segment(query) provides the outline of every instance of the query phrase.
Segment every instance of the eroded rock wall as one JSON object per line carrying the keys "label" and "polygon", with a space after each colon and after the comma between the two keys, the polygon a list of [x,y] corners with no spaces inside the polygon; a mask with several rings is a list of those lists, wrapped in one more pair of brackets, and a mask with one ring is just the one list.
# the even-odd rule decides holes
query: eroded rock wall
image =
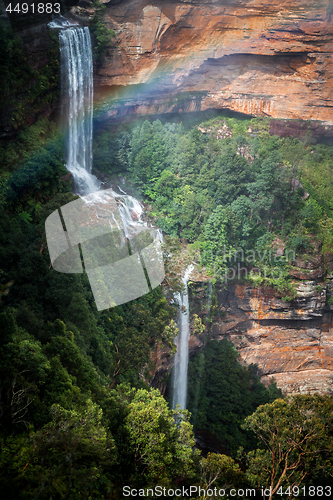
{"label": "eroded rock wall", "polygon": [[[208,336],[217,339],[227,338],[234,343],[240,354],[240,361],[247,365],[254,363],[258,365],[264,383],[268,383],[272,376],[284,393],[333,393],[333,387],[333,258],[325,263],[320,255],[311,262],[296,260],[290,272],[293,277],[296,273],[299,278],[295,282],[297,297],[292,302],[285,302],[275,296],[274,291],[257,288],[238,282],[221,283],[216,285],[216,306]],[[207,314],[208,295],[207,288],[203,282],[197,281],[192,284],[191,298],[192,312],[197,312],[204,321]],[[192,338],[192,352],[203,347],[203,338]],[[310,277],[307,273],[316,273],[316,277]],[[326,271],[326,280],[322,278]]]}
{"label": "eroded rock wall", "polygon": [[[121,100],[106,109],[106,118],[121,112],[146,113],[156,113],[176,111],[195,111],[210,108],[227,108],[243,113],[281,118],[321,120],[333,124],[333,79],[333,0],[300,0],[296,2],[289,0],[226,0],[189,1],[129,0],[108,3],[104,20],[108,27],[115,30],[116,40],[96,74],[96,85],[118,91],[104,94],[106,104],[113,95]],[[133,90],[123,94],[119,89]]]}

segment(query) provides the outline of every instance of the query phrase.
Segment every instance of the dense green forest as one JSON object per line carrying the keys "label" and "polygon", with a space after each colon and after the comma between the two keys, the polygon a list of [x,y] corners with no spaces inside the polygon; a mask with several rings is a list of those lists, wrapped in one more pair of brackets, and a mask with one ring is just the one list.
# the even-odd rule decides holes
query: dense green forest
{"label": "dense green forest", "polygon": [[[257,488],[257,496],[262,497],[261,489],[271,486],[276,498],[314,497],[313,491],[327,496],[333,481],[333,402],[330,396],[283,397],[273,382],[267,389],[261,382],[255,366],[240,366],[237,352],[231,342],[207,340],[204,350],[193,358],[189,367],[189,410],[171,409],[167,400],[153,384],[154,366],[152,354],[166,345],[173,354],[178,310],[172,299],[172,291],[179,290],[182,265],[193,251],[200,256],[199,268],[213,280],[224,279],[230,255],[240,248],[256,256],[249,265],[269,272],[248,275],[252,284],[273,287],[276,294],[291,302],[296,293],[288,272],[289,259],[271,260],[269,250],[275,251],[274,242],[278,236],[290,250],[310,258],[319,249],[325,256],[333,246],[333,147],[311,141],[269,136],[269,119],[231,117],[225,114],[166,117],[128,121],[97,130],[94,140],[94,166],[96,174],[112,179],[125,178],[126,185],[146,203],[147,216],[165,232],[165,262],[167,278],[162,285],[139,299],[102,312],[97,311],[86,274],[59,274],[51,268],[45,235],[45,219],[57,208],[75,199],[63,158],[63,139],[56,124],[49,118],[37,118],[31,126],[26,126],[25,115],[37,113],[34,107],[41,95],[52,102],[53,83],[46,73],[44,83],[33,74],[27,75],[21,41],[1,26],[2,69],[16,85],[5,87],[6,101],[12,109],[15,134],[1,141],[0,204],[0,487],[2,499],[88,500],[115,499],[131,496],[200,498],[199,487],[215,491],[215,498],[247,498],[246,489]],[[194,430],[208,430],[223,447],[223,453],[202,453],[195,445]],[[24,90],[26,79],[35,80],[26,102],[16,98]],[[17,57],[22,57],[22,65],[13,65]]]}
{"label": "dense green forest", "polygon": [[[333,246],[333,178],[332,173],[333,147],[315,143],[309,135],[302,141],[296,138],[281,138],[269,135],[269,119],[254,118],[214,117],[208,120],[189,118],[182,125],[176,117],[173,121],[147,120],[126,131],[126,126],[107,129],[96,138],[94,159],[96,171],[111,174],[122,174],[135,184],[139,193],[150,207],[150,217],[168,235],[180,238],[192,248],[200,250],[201,264],[212,278],[225,278],[228,261],[244,260],[260,271],[250,273],[248,277],[252,284],[273,287],[286,301],[295,298],[295,290],[288,272],[290,259],[298,255],[316,255],[319,243],[324,256]],[[276,254],[276,237],[284,242],[286,249],[284,256],[271,258]]]}

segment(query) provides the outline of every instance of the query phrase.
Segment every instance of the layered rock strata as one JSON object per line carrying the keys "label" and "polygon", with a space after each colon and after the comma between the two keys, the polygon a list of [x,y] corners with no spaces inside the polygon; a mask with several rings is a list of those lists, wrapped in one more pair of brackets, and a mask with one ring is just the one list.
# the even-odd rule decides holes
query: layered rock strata
{"label": "layered rock strata", "polygon": [[[180,111],[196,111],[211,108],[226,108],[248,114],[279,118],[319,120],[333,124],[333,79],[333,5],[331,0],[302,0],[295,2],[288,0],[253,0],[249,2],[244,0],[207,0],[203,2],[191,1],[128,0],[106,3],[107,7],[104,19],[107,26],[115,30],[116,40],[96,74],[96,84],[109,90],[105,96],[105,118],[122,113],[162,113]],[[118,97],[116,102],[110,103],[110,98]],[[125,95],[121,89],[130,90]]]}
{"label": "layered rock strata", "polygon": [[[268,383],[273,377],[284,393],[310,393],[314,392],[333,393],[333,283],[332,279],[333,258],[324,264],[322,257],[318,256],[311,261],[295,260],[290,273],[293,277],[297,274],[298,280],[294,282],[298,296],[292,302],[285,302],[276,296],[272,290],[256,289],[248,285],[239,283],[220,284],[216,285],[216,310],[213,317],[212,326],[209,331],[209,337],[218,339],[227,338],[234,343],[240,354],[240,361],[247,365],[253,363],[257,364],[264,383]],[[207,313],[207,290],[202,282],[197,281],[192,284],[192,310],[197,312],[204,320]],[[326,270],[328,279],[324,281],[323,274]],[[200,349],[202,345],[197,344],[195,349]]]}

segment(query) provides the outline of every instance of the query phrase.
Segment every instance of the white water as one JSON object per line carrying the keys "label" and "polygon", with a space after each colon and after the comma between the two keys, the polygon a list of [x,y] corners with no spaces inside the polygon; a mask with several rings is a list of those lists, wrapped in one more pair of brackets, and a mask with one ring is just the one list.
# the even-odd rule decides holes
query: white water
{"label": "white water", "polygon": [[[66,138],[66,149],[65,153],[67,168],[73,175],[76,189],[86,203],[99,205],[99,210],[110,212],[110,208],[108,204],[112,198],[116,200],[120,218],[126,238],[138,232],[142,227],[148,225],[142,220],[143,208],[139,201],[127,194],[118,185],[121,195],[110,189],[103,191],[99,191],[100,185],[96,177],[91,174],[92,164],[93,100],[93,69],[90,33],[88,27],[73,26],[66,18],[60,18],[49,24],[50,27],[62,28],[59,32],[61,63],[63,122]],[[112,218],[115,224],[115,228],[120,229],[118,217],[112,213]]]}
{"label": "white water", "polygon": [[186,408],[187,390],[188,355],[189,351],[188,346],[190,330],[189,327],[189,304],[187,283],[190,275],[194,268],[191,264],[186,270],[182,280],[185,287],[185,293],[175,295],[175,297],[181,308],[179,323],[179,333],[177,339],[176,338],[177,351],[175,359],[174,380],[173,395],[173,401],[172,405],[174,409],[178,403],[182,408]]}
{"label": "white water", "polygon": [[60,15],[60,16],[54,19],[50,22],[48,24],[49,29],[50,28],[63,29],[69,28],[67,27],[79,26],[79,22],[69,19],[68,19]]}
{"label": "white water", "polygon": [[[61,83],[63,118],[63,123],[66,139],[66,149],[65,154],[67,169],[72,173],[77,191],[82,196],[86,203],[99,205],[99,212],[104,210],[106,215],[110,212],[116,229],[120,230],[122,224],[125,238],[129,238],[140,231],[147,223],[142,220],[143,208],[139,201],[127,194],[118,185],[121,195],[110,189],[99,191],[100,184],[96,177],[91,174],[92,164],[93,110],[93,67],[90,32],[88,27],[81,27],[63,17],[60,17],[49,23],[49,28],[59,28],[61,71]],[[113,198],[116,202],[120,218],[114,214],[110,204]],[[160,241],[161,233],[156,229],[156,236]]]}
{"label": "white water", "polygon": [[65,157],[68,169],[73,175],[76,190],[80,194],[88,194],[99,189],[100,185],[95,176],[91,175],[92,161],[93,99],[93,71],[91,41],[88,27],[67,27],[66,21],[61,21],[62,28],[59,32],[62,86],[63,125],[65,130],[66,144]]}
{"label": "white water", "polygon": [[[94,235],[99,235],[114,231],[121,237],[121,247],[127,246],[131,256],[126,254],[126,248],[115,271],[112,262],[102,266],[102,273],[89,268],[87,272],[98,310],[102,310],[134,299],[146,293],[160,284],[164,278],[163,259],[159,244],[162,240],[161,231],[155,228],[148,228],[143,218],[144,211],[140,202],[120,189],[120,195],[112,189],[100,190],[101,183],[91,174],[92,164],[93,92],[93,67],[89,28],[69,25],[66,19],[60,18],[50,24],[51,28],[60,28],[59,33],[61,61],[63,124],[66,138],[66,147],[65,156],[68,170],[72,173],[76,190],[86,204],[70,202],[71,208],[62,207],[68,217],[66,223],[67,230],[77,236],[77,241],[87,249],[86,241],[89,230],[94,229]],[[122,274],[128,264],[131,270],[131,287],[123,278],[119,278],[117,289],[112,285]],[[86,259],[91,258],[91,248],[83,259],[86,266]],[[68,265],[65,270],[57,269],[61,272],[68,272]],[[136,237],[143,231],[142,237]],[[142,249],[145,240],[147,245]],[[153,243],[149,244],[151,238]]]}
{"label": "white water", "polygon": [[[124,244],[126,240],[130,240],[134,236],[139,233],[145,228],[147,228],[147,222],[143,220],[144,211],[140,202],[135,198],[129,195],[116,193],[113,189],[110,188],[105,190],[101,190],[96,192],[90,193],[82,197],[86,204],[96,207],[97,218],[108,219],[112,230],[118,229],[122,235],[122,244]],[[159,230],[150,228],[150,230],[159,240]],[[116,202],[117,210],[115,211],[114,201]],[[111,215],[112,222],[109,220]]]}

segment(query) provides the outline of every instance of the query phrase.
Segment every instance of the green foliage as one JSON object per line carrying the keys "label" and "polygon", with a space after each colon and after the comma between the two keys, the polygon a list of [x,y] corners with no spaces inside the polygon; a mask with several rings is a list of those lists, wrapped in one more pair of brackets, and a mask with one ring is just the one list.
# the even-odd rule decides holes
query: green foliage
{"label": "green foliage", "polygon": [[[51,421],[40,430],[35,432],[30,429],[29,434],[6,440],[3,447],[0,461],[2,470],[7,472],[7,476],[1,479],[2,492],[8,494],[15,492],[15,498],[22,499],[37,497],[45,499],[51,496],[61,499],[101,498],[98,488],[103,472],[114,463],[114,446],[112,438],[108,435],[102,421],[102,410],[88,398],[78,409],[67,410],[59,405],[52,405],[50,410]],[[10,479],[15,479],[15,484],[10,485]]]}
{"label": "green foliage", "polygon": [[239,466],[231,457],[221,454],[221,455],[214,453],[208,453],[207,458],[202,458],[200,462],[201,474],[200,472],[201,484],[204,489],[209,489],[214,483],[214,487],[221,487],[228,485],[228,489],[233,486],[239,488],[244,483],[245,477]]}
{"label": "green foliage", "polygon": [[[157,389],[146,390],[153,374],[152,354],[165,345],[174,350],[176,310],[162,294],[161,288],[122,306],[100,312],[96,310],[87,275],[64,275],[51,269],[44,231],[45,218],[62,205],[75,199],[59,181],[64,172],[63,145],[54,128],[44,119],[23,130],[27,116],[34,122],[45,105],[57,98],[57,40],[52,40],[50,63],[37,75],[27,64],[20,39],[0,25],[3,102],[12,129],[18,130],[16,137],[1,148],[0,204],[3,212],[0,221],[0,441],[1,492],[6,498],[81,499],[120,498],[125,481],[137,486],[187,484],[195,480],[203,486],[244,483],[244,473],[230,456],[210,454],[199,463],[189,412],[178,409],[171,411]],[[127,174],[151,207],[150,216],[168,235],[164,248],[166,273],[165,294],[169,300],[173,292],[182,288],[178,278],[183,264],[201,252],[201,262],[214,277],[225,270],[223,251],[232,252],[240,246],[261,255],[252,262],[263,272],[252,283],[275,288],[284,299],[291,300],[296,294],[289,277],[286,258],[273,265],[268,256],[277,234],[296,252],[312,252],[313,232],[323,241],[322,252],[329,253],[332,246],[332,148],[305,144],[299,141],[268,136],[268,120],[225,118],[226,126],[231,133],[226,139],[216,139],[216,134],[202,133],[197,126],[144,120],[99,134],[95,143],[95,168],[106,174]],[[249,450],[247,480],[256,485],[277,484],[280,478],[301,483],[306,476],[315,481],[332,475],[331,399],[277,400],[282,395],[273,382],[267,389],[260,383],[256,368],[240,366],[236,349],[225,340],[208,342],[203,352],[194,357],[189,366],[189,404],[196,429],[208,429],[221,441],[227,451],[234,454],[240,444]],[[100,63],[111,45],[114,32],[106,28],[103,18],[104,5],[97,1],[91,27],[95,37],[95,56]],[[302,200],[304,189],[294,190],[292,180],[299,177],[310,197]],[[193,316],[193,331],[199,335],[205,330],[199,317]],[[200,125],[218,130],[222,123],[220,116]],[[272,455],[280,462],[273,474]],[[254,434],[262,443],[257,450]],[[184,242],[193,243],[185,253]],[[282,454],[276,456],[276,442]],[[213,296],[211,311],[217,305]]]}
{"label": "green foliage", "polygon": [[46,119],[42,118],[35,123],[20,130],[14,140],[8,142],[0,149],[0,153],[2,161],[1,168],[1,172],[12,171],[22,165],[37,152],[40,148],[45,147],[47,141],[51,139],[56,139],[57,129],[54,123],[50,122]]}
{"label": "green foliage", "polygon": [[25,127],[27,123],[33,123],[47,105],[53,105],[59,97],[59,88],[58,84],[59,72],[59,47],[58,38],[50,33],[47,42],[48,63],[38,71],[34,70],[28,62],[21,38],[12,32],[9,24],[1,18],[0,25],[0,81],[2,92],[2,97],[0,107],[1,125],[11,130],[18,130]]}
{"label": "green foliage", "polygon": [[228,211],[220,204],[212,213],[208,219],[204,229],[204,236],[205,238],[203,246],[202,259],[202,264],[206,266],[209,272],[214,275],[217,270],[222,273],[226,270],[226,265],[224,259],[224,254],[231,251],[227,238]]}
{"label": "green foliage", "polygon": [[321,218],[323,214],[323,210],[320,206],[315,199],[310,198],[304,205],[304,208],[300,212],[301,216],[304,218],[303,223],[306,229],[314,232],[318,232],[318,225]]}
{"label": "green foliage", "polygon": [[328,147],[320,144],[305,149],[306,154],[303,159],[298,162],[298,170],[300,173],[300,179],[305,189],[328,216],[332,217],[333,206],[332,185],[333,187],[332,164],[333,154],[332,147]]}
{"label": "green foliage", "polygon": [[296,231],[298,232],[294,231],[289,235],[287,242],[287,247],[295,251],[295,253],[302,253],[302,251],[308,251],[311,247],[311,243],[310,239],[305,232],[301,232],[301,230]]}
{"label": "green foliage", "polygon": [[63,149],[63,143],[60,137],[51,141],[43,148],[42,148],[27,161],[25,163],[23,167],[15,171],[8,179],[8,192],[7,196],[9,200],[15,200],[28,191],[32,192],[41,191],[54,194],[59,185],[60,176],[66,174],[67,172],[64,166]]}
{"label": "green foliage", "polygon": [[332,252],[333,244],[333,222],[332,218],[324,218],[319,221],[319,235],[323,244],[322,248],[322,252],[324,253],[328,253]]}
{"label": "green foliage", "polygon": [[113,476],[119,484],[118,496],[120,496],[122,487],[125,478],[132,487],[144,487],[158,485],[169,486],[173,484],[176,479],[182,477],[183,482],[191,479],[198,463],[199,453],[193,449],[194,441],[192,426],[189,422],[189,415],[187,411],[178,409],[174,411],[169,409],[166,402],[157,389],[135,389],[126,384],[119,384],[116,388],[110,391],[103,402],[103,412],[115,441],[118,452],[117,463],[113,468]]}
{"label": "green foliage", "polygon": [[190,332],[194,335],[200,335],[205,332],[205,327],[202,323],[202,321],[200,317],[196,314],[194,314],[193,317],[193,332]]}
{"label": "green foliage", "polygon": [[79,494],[83,497],[93,493],[94,487],[100,476],[103,468],[112,464],[113,441],[107,434],[102,421],[102,411],[97,405],[88,399],[85,404],[80,406],[79,410],[67,410],[58,405],[52,405],[50,412],[53,420],[32,437],[36,464],[38,456],[41,465],[36,478],[41,484],[39,491],[48,489],[50,493],[57,494],[64,498],[65,491],[71,491],[71,495],[75,498],[74,493]]}
{"label": "green foliage", "polygon": [[[284,138],[269,135],[269,119],[238,120],[234,118],[215,118],[187,128],[175,123],[163,123],[159,120],[135,122],[132,128],[126,126],[117,132],[113,129],[112,134],[107,130],[96,139],[101,146],[105,143],[113,165],[108,167],[106,159],[98,162],[105,172],[118,172],[121,164],[125,173],[137,186],[151,207],[150,216],[162,230],[173,237],[178,236],[201,250],[201,263],[207,273],[215,278],[222,277],[228,266],[224,255],[239,249],[264,252],[272,256],[270,260],[257,258],[252,261],[252,266],[260,269],[260,275],[250,275],[250,281],[256,286],[262,285],[272,288],[286,300],[292,300],[295,295],[286,259],[282,258],[277,264],[271,260],[275,256],[272,243],[276,235],[287,243],[287,249],[301,254],[310,249],[309,231],[315,232],[322,241],[326,241],[323,251],[327,252],[331,244],[330,209],[325,199],[330,200],[330,195],[324,189],[324,185],[330,185],[331,148],[326,146],[310,146],[296,139]],[[308,200],[302,199],[305,189],[293,187],[299,177],[311,195]],[[219,138],[221,128],[229,132],[225,139]],[[103,156],[102,146],[97,153],[99,159]],[[319,176],[312,175],[318,169]]]}
{"label": "green foliage", "polygon": [[206,429],[213,433],[230,451],[235,452],[239,446],[250,446],[252,437],[241,431],[241,424],[244,418],[252,413],[258,405],[271,401],[271,395],[274,396],[274,388],[271,389],[271,394],[259,380],[254,365],[247,369],[237,361],[238,354],[233,344],[224,339],[220,341],[208,340],[204,352],[194,357],[189,364],[188,386],[189,388],[188,407],[193,416],[193,422],[195,429],[200,430]]}
{"label": "green foliage", "polygon": [[112,44],[112,39],[115,38],[115,34],[114,30],[107,28],[104,21],[104,12],[106,7],[101,1],[97,0],[93,0],[92,5],[94,9],[94,16],[92,21],[90,24],[90,30],[93,34],[96,42],[94,49],[94,56],[99,64],[102,62],[103,58],[107,53],[109,48]]}
{"label": "green foliage", "polygon": [[0,402],[1,425],[3,429],[10,431],[14,428],[21,429],[31,421],[35,409],[34,400],[39,397],[39,392],[46,382],[51,367],[49,362],[42,350],[42,346],[33,336],[28,334],[24,329],[18,327],[16,323],[14,310],[8,309],[0,314],[0,325],[2,334],[0,352],[1,357],[0,376],[2,387]]}
{"label": "green foliage", "polygon": [[172,319],[171,318],[169,325],[165,326],[165,328],[163,334],[163,342],[166,342],[167,344],[171,349],[174,354],[175,354],[177,350],[176,345],[174,341],[179,332],[179,330],[177,327],[177,323]]}
{"label": "green foliage", "polygon": [[[96,311],[86,275],[68,275],[56,272],[51,268],[44,233],[44,219],[60,206],[75,199],[71,193],[59,193],[45,203],[42,197],[39,208],[28,223],[22,213],[16,213],[17,205],[14,198],[0,220],[0,283],[1,289],[0,332],[0,378],[1,382],[0,407],[1,442],[0,463],[4,475],[0,478],[0,487],[5,496],[23,499],[38,496],[47,499],[51,496],[63,499],[104,498],[119,480],[122,485],[131,467],[135,483],[150,482],[152,475],[138,473],[133,444],[125,423],[129,402],[125,410],[117,387],[120,382],[125,380],[140,387],[146,387],[145,378],[149,380],[151,350],[159,347],[163,342],[172,346],[177,330],[174,320],[176,310],[168,304],[159,288],[141,298],[119,307],[100,312]],[[193,473],[194,464],[192,428],[186,417],[178,427],[163,398],[159,396],[169,429],[168,444],[172,458],[171,462],[165,461],[165,481],[173,482],[179,471],[189,476]],[[34,198],[29,197],[34,187],[17,170],[10,179],[28,208]],[[160,454],[158,444],[152,439],[149,448],[152,458]],[[56,188],[56,178],[50,175],[50,192]],[[41,152],[48,161],[50,149]],[[118,434],[123,441],[114,440],[113,433]]]}
{"label": "green foliage", "polygon": [[141,126],[135,127],[129,145],[128,160],[129,170],[134,180],[143,191],[148,188],[153,186],[161,173],[170,165],[169,154],[174,144],[175,140],[174,136],[177,129],[164,125],[158,120],[154,121],[152,124],[146,120]]}
{"label": "green foliage", "polygon": [[169,484],[171,479],[178,476],[185,477],[190,477],[194,474],[192,451],[194,444],[194,439],[191,427],[188,421],[188,412],[179,409],[175,411],[169,410],[166,402],[157,389],[148,392],[141,389],[135,395],[129,406],[129,412],[125,420],[125,427],[129,435],[129,439],[135,451],[135,458],[137,470],[146,475],[148,484]]}
{"label": "green foliage", "polygon": [[121,134],[117,134],[114,130],[109,134],[103,134],[97,137],[96,138],[93,143],[93,156],[94,168],[99,172],[104,173],[115,174],[117,175],[123,173],[127,166],[127,157],[122,155],[126,155],[126,149],[128,146],[128,136],[125,131]]}
{"label": "green foliage", "polygon": [[249,452],[247,456],[248,464],[247,477],[254,486],[272,487],[271,496],[277,491],[280,486],[302,486],[307,475],[314,478],[324,470],[326,474],[332,476],[333,469],[332,456],[332,415],[333,403],[330,397],[317,395],[296,396],[285,399],[277,399],[272,403],[261,406],[250,416],[245,419],[244,428],[255,433],[260,441],[259,449]]}
{"label": "green foliage", "polygon": [[233,144],[227,145],[223,148],[220,155],[218,156],[216,164],[216,191],[214,199],[216,203],[224,205],[229,205],[242,194],[245,194],[245,183],[251,179],[251,177],[246,160],[241,155],[237,154],[237,143],[236,140]]}

